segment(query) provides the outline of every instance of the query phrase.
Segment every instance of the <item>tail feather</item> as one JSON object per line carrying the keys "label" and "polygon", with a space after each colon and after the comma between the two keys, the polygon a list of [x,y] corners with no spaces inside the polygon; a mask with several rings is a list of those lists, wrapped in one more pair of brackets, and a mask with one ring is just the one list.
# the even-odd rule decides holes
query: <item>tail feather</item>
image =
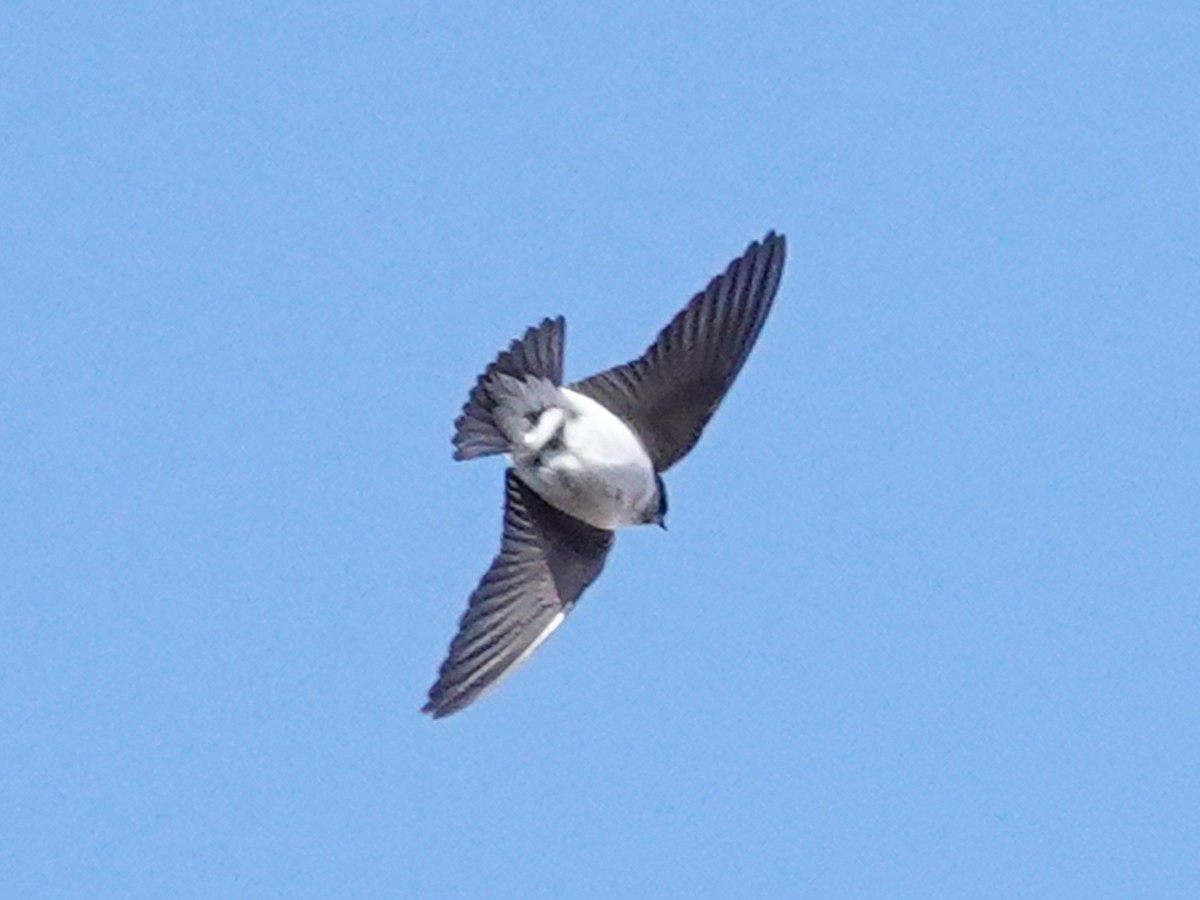
{"label": "tail feather", "polygon": [[507,452],[511,445],[510,436],[513,432],[512,417],[514,410],[522,413],[544,393],[544,388],[562,385],[562,355],[565,321],[560,317],[544,319],[538,326],[529,328],[492,362],[477,380],[455,424],[454,458],[460,460]]}

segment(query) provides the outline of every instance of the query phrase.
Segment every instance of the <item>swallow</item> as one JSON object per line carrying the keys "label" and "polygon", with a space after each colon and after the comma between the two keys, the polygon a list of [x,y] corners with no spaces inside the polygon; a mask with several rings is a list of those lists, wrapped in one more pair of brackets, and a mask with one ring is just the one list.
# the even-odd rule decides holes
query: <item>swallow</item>
{"label": "swallow", "polygon": [[690,452],[743,366],[768,317],[781,280],[787,250],[784,236],[772,232],[752,243],[678,313],[639,358],[570,384],[563,384],[564,318],[547,318],[515,340],[479,375],[455,424],[454,458],[460,461],[501,454],[508,455],[501,548],[472,594],[422,712],[438,718],[463,710],[529,657],[559,626],[603,568],[617,529],[649,524],[665,527],[668,500],[662,474]]}

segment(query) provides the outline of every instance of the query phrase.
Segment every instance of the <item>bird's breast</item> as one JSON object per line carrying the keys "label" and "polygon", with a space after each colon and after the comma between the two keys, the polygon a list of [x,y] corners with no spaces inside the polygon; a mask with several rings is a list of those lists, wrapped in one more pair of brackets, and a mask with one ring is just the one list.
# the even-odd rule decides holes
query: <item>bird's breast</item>
{"label": "bird's breast", "polygon": [[657,486],[653,465],[641,441],[625,422],[595,400],[564,388],[560,390],[566,414],[561,443],[553,452],[542,452],[535,461],[516,466],[519,476],[542,497],[556,507],[596,527],[610,530],[645,523],[649,513],[657,509]]}

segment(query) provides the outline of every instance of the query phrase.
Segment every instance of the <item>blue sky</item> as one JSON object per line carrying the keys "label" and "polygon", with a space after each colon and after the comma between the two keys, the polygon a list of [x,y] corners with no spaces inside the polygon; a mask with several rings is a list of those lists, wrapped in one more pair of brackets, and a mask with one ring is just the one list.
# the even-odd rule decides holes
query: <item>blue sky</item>
{"label": "blue sky", "polygon": [[[7,3],[0,27],[0,880],[19,898],[804,896],[808,897],[1200,897],[1200,10],[1194,3],[928,4],[140,3]],[[476,374],[505,343],[546,314],[567,316],[569,377],[630,359],[704,282],[769,227],[788,233],[790,257],[778,304],[748,365],[695,453],[670,474],[670,530],[622,533],[605,572],[561,631],[497,692],[462,714],[437,723],[417,714],[467,596],[497,547],[503,464],[451,462],[450,426]]]}

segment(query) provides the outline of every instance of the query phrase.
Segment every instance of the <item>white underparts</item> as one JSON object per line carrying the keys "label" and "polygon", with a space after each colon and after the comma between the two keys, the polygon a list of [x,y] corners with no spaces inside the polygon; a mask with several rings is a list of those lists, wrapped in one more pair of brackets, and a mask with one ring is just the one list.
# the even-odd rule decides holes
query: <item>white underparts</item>
{"label": "white underparts", "polygon": [[549,442],[563,425],[566,415],[565,411],[558,407],[551,407],[543,412],[534,427],[522,437],[522,442],[526,448],[536,454]]}
{"label": "white underparts", "polygon": [[[563,406],[546,409],[523,439],[526,450],[512,453],[513,460],[521,479],[552,505],[598,528],[609,529],[642,524],[649,520],[657,509],[657,485],[653,465],[639,438],[623,421],[599,403],[581,394],[563,388],[558,391]],[[552,442],[561,431],[561,441]]]}

